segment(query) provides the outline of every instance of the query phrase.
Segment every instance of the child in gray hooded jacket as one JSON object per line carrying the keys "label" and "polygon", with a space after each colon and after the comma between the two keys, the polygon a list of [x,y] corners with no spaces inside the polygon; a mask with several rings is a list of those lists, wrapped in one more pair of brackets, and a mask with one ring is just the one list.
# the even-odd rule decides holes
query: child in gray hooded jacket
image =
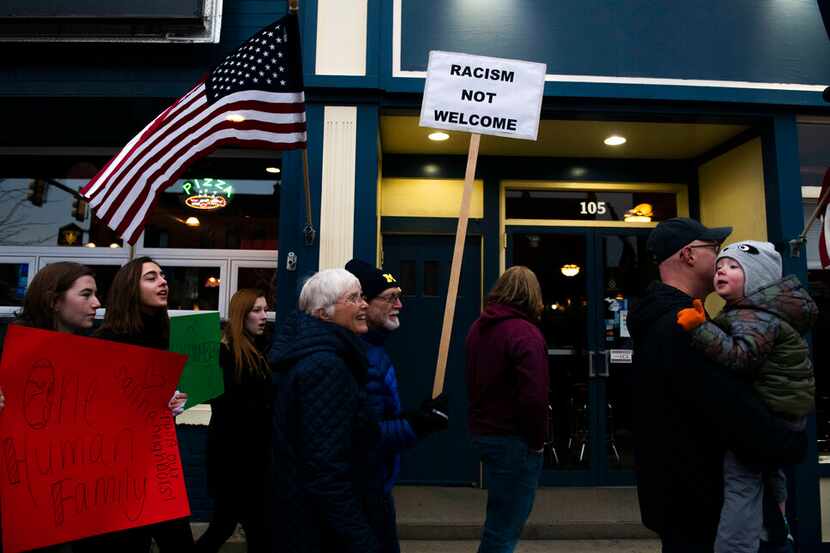
{"label": "child in gray hooded jacket", "polygon": [[[804,429],[804,417],[814,409],[815,382],[807,344],[803,337],[814,324],[817,316],[817,306],[795,276],[782,277],[781,257],[770,242],[745,241],[727,246],[718,255],[714,280],[715,291],[728,302],[720,315],[712,321],[707,321],[701,300],[695,300],[695,307],[682,310],[678,313],[678,324],[691,333],[692,345],[701,350],[710,358],[751,382],[772,412],[796,430]],[[783,514],[786,500],[786,480],[781,470],[763,474],[757,469],[743,465],[730,451],[724,457],[724,501],[715,546],[715,553],[757,553],[762,532],[764,484],[769,486]]]}

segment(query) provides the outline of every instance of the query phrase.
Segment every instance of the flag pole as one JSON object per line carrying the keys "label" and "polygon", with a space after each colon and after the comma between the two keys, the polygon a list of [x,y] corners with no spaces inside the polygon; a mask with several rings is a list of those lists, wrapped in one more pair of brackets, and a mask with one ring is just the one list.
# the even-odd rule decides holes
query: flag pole
{"label": "flag pole", "polygon": [[[305,240],[305,244],[309,246],[313,244],[316,233],[313,226],[311,197],[308,162],[307,144],[302,153],[303,161],[304,186],[305,202],[306,222],[303,232]],[[288,0],[289,13],[297,14],[299,9],[299,0]]]}
{"label": "flag pole", "polygon": [[466,235],[474,179],[481,135],[473,132],[470,139],[462,200],[459,215],[445,309],[432,395],[433,399],[442,393],[444,386],[447,360],[455,309]]}
{"label": "flag pole", "polygon": [[308,157],[308,147],[306,143],[306,148],[302,149],[304,180],[305,203],[306,219],[306,224],[303,231],[306,245],[309,246],[313,244],[316,233],[313,226],[312,216],[311,195],[309,178]]}

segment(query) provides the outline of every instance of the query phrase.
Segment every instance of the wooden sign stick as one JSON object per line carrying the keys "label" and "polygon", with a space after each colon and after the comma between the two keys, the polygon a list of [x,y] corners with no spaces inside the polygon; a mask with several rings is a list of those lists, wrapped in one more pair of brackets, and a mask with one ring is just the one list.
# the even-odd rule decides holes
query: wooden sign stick
{"label": "wooden sign stick", "polygon": [[458,221],[448,289],[434,382],[433,387],[432,398],[437,397],[443,390],[446,372],[447,361],[455,309],[469,214],[470,204],[481,135],[473,132],[470,140],[462,199]]}

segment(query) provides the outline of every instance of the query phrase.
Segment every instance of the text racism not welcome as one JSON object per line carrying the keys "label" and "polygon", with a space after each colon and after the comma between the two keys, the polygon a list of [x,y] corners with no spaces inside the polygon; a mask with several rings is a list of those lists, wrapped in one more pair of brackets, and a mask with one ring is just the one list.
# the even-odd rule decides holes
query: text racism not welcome
{"label": "text racism not welcome", "polygon": [[544,84],[545,66],[537,63],[435,51],[430,53],[428,76],[421,113],[421,126],[499,135],[514,138],[535,139],[538,128],[538,121]]}

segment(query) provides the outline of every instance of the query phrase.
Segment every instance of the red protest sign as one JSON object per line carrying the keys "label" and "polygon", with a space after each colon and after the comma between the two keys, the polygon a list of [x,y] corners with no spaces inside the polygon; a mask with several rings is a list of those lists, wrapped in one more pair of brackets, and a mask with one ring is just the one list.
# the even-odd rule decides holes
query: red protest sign
{"label": "red protest sign", "polygon": [[173,419],[167,407],[187,357],[178,354],[59,333],[9,325],[0,362],[0,385],[6,397],[6,407],[0,415],[0,495],[4,552],[12,553],[190,515]]}

